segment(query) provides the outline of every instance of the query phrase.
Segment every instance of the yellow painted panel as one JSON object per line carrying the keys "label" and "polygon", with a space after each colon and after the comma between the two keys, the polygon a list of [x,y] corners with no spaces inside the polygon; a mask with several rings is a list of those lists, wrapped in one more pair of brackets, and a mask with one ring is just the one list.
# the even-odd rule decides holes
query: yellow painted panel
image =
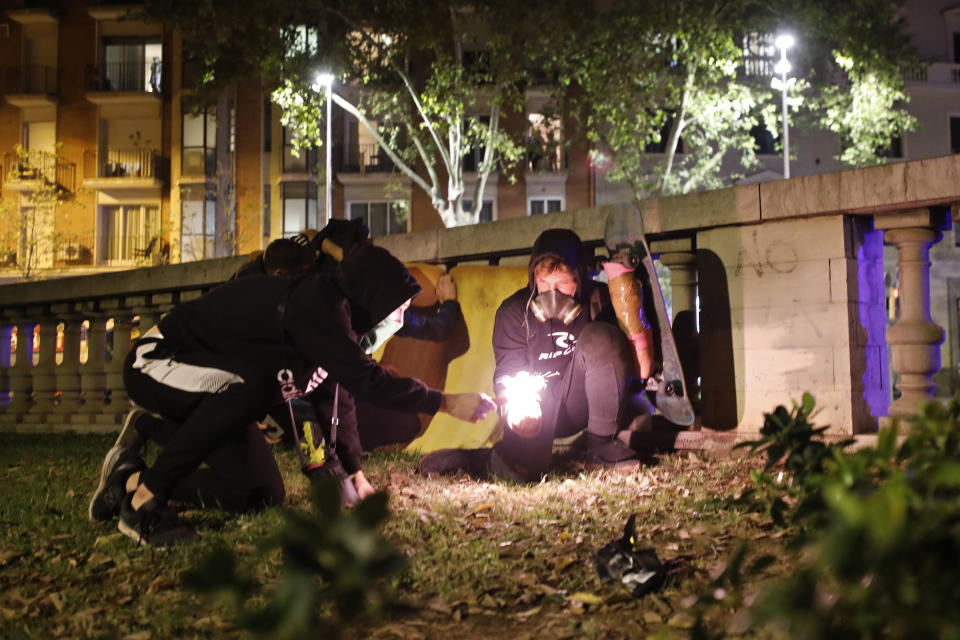
{"label": "yellow painted panel", "polygon": [[[458,287],[458,296],[464,315],[469,337],[469,348],[465,353],[450,362],[446,377],[445,391],[453,393],[478,392],[493,393],[493,376],[495,365],[492,347],[492,335],[495,312],[504,299],[527,284],[527,267],[462,266],[452,269],[451,273]],[[476,448],[488,445],[496,426],[496,417],[493,413],[483,422],[471,424],[441,413],[432,420],[424,433],[408,446],[408,450],[427,452],[442,448]]]}

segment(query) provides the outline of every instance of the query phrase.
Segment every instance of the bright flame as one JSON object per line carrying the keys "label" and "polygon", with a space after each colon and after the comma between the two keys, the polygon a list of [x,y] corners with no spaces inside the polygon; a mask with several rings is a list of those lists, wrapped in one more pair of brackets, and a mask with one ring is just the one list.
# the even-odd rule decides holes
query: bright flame
{"label": "bright flame", "polygon": [[533,374],[523,371],[513,376],[507,376],[501,379],[504,389],[503,394],[506,400],[507,420],[511,427],[518,424],[525,418],[541,418],[540,397],[539,392],[546,388],[546,374]]}

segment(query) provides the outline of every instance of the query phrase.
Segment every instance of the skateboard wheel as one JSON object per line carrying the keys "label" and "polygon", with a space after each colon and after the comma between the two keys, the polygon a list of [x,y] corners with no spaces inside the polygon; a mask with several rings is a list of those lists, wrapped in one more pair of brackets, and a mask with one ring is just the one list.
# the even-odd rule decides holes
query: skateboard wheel
{"label": "skateboard wheel", "polygon": [[678,397],[683,395],[683,386],[681,381],[677,380],[672,380],[667,382],[665,386],[665,391],[666,395],[671,396],[676,396]]}

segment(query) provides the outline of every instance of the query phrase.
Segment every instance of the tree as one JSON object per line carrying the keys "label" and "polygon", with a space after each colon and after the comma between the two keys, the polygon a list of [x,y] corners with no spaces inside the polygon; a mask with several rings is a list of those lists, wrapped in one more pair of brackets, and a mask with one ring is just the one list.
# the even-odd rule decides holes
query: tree
{"label": "tree", "polygon": [[22,278],[29,279],[36,277],[38,268],[52,267],[62,234],[58,229],[57,222],[58,208],[72,198],[74,194],[66,188],[63,170],[67,165],[60,159],[59,144],[54,152],[30,151],[18,144],[14,146],[16,159],[9,167],[5,180],[18,182],[26,187],[20,191],[20,202],[0,201],[0,213],[5,222],[0,239],[0,255],[6,263],[13,264]]}
{"label": "tree", "polygon": [[[630,183],[638,197],[686,192],[722,186],[729,177],[719,171],[725,156],[736,155],[744,169],[756,167],[755,135],[765,132],[774,138],[779,134],[778,93],[770,89],[772,35],[786,24],[803,46],[791,54],[794,78],[788,83],[789,105],[793,126],[826,128],[838,134],[846,146],[839,158],[850,165],[882,163],[881,153],[895,137],[916,126],[915,120],[904,111],[902,68],[915,62],[894,1],[866,0],[850,3],[690,0],[638,3],[612,0],[606,11],[581,13],[568,29],[578,32],[557,55],[554,62],[586,136],[614,155],[607,179]],[[663,155],[659,162],[653,162],[646,153],[656,146]]]}
{"label": "tree", "polygon": [[[547,36],[537,23],[538,3],[517,4],[501,0],[424,0],[416,3],[402,0],[320,0],[310,3],[275,0],[231,3],[209,0],[186,7],[171,0],[150,0],[146,14],[180,30],[202,69],[199,96],[252,75],[271,80],[274,101],[282,108],[282,122],[292,131],[295,145],[322,145],[323,91],[313,83],[319,69],[334,71],[339,85],[332,99],[369,131],[392,164],[426,194],[447,227],[478,222],[485,183],[496,170],[507,172],[524,156],[523,132],[506,132],[503,126],[504,113],[523,112],[524,89],[533,79]],[[463,165],[470,154],[479,156],[473,181],[469,180]]]}

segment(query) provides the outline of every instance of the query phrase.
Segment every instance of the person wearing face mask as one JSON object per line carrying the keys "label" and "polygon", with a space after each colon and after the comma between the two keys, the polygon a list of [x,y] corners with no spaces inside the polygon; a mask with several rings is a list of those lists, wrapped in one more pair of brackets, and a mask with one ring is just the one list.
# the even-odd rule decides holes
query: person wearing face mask
{"label": "person wearing face mask", "polygon": [[[547,229],[537,239],[530,254],[528,286],[507,297],[496,311],[493,333],[493,348],[496,361],[494,387],[501,409],[502,439],[490,449],[450,449],[433,452],[422,459],[419,466],[421,473],[453,473],[463,471],[476,476],[495,475],[533,481],[554,466],[572,458],[610,465],[634,464],[637,453],[616,439],[627,390],[634,374],[643,369],[643,358],[619,328],[606,285],[588,279],[581,255],[581,239],[568,229]],[[511,378],[521,373],[541,377],[545,386],[540,392],[539,417],[516,413],[519,409],[508,398]]]}
{"label": "person wearing face mask", "polygon": [[[154,463],[148,468],[138,454],[143,440],[136,419],[128,420],[102,466],[101,480],[90,506],[91,519],[108,520],[119,515],[119,530],[142,544],[163,545],[197,538],[195,530],[167,506],[187,478],[197,471],[202,461],[222,448],[244,439],[251,424],[282,399],[280,380],[292,378],[297,389],[308,395],[325,382],[334,381],[358,398],[374,400],[385,406],[433,414],[441,410],[467,422],[476,422],[494,408],[493,400],[481,393],[446,394],[414,379],[392,376],[365,354],[357,339],[392,315],[397,320],[420,287],[402,264],[382,248],[364,244],[339,264],[333,275],[311,273],[292,276],[252,276],[225,283],[197,299],[176,306],[133,344],[124,364],[124,383],[130,397],[141,408],[163,417],[168,425],[166,442]],[[343,459],[343,465],[349,473],[360,472]]]}

